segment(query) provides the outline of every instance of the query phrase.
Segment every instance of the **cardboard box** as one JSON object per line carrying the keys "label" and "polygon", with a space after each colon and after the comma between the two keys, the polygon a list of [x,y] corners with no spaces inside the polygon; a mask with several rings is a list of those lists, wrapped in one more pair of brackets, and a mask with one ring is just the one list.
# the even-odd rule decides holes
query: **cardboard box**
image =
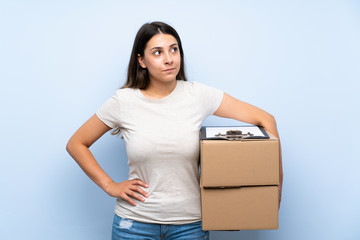
{"label": "cardboard box", "polygon": [[201,175],[200,180],[201,184],[202,222],[204,230],[239,230],[262,229],[278,229],[278,196],[279,174],[279,140],[269,133],[269,139],[243,139],[239,141],[215,140],[201,140]]}
{"label": "cardboard box", "polygon": [[201,187],[202,205],[202,226],[204,230],[243,230],[266,229],[278,229],[278,186],[263,186],[261,187],[246,187],[224,188],[205,188]]}
{"label": "cardboard box", "polygon": [[201,179],[204,187],[210,187],[248,186],[271,185],[279,185],[279,140],[269,133],[269,139],[246,139],[239,141],[215,140],[201,140]]}

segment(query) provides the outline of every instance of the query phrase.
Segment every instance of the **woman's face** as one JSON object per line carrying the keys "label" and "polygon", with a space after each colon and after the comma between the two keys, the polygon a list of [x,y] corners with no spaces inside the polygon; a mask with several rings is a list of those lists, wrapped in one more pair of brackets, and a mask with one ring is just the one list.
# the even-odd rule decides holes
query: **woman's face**
{"label": "woman's face", "polygon": [[169,82],[175,80],[178,73],[180,69],[181,59],[178,43],[176,39],[172,35],[159,33],[153,36],[148,42],[144,51],[144,55],[142,58],[138,53],[138,60],[142,68],[147,68],[149,73],[150,81]]}

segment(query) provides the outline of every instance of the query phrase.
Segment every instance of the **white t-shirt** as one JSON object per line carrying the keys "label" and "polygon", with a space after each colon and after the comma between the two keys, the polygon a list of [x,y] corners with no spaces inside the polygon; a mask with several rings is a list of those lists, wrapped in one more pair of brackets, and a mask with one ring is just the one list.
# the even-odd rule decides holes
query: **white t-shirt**
{"label": "white t-shirt", "polygon": [[112,128],[120,127],[125,141],[129,168],[129,180],[137,178],[147,183],[149,188],[143,188],[150,196],[143,202],[136,200],[137,206],[133,206],[123,199],[116,199],[115,213],[121,217],[149,223],[168,224],[186,224],[201,220],[199,177],[199,131],[205,118],[214,113],[222,102],[223,92],[219,90],[200,83],[177,80],[177,84],[171,94],[161,99],[152,99],[145,97],[139,89],[128,88],[120,89],[96,112],[97,116],[107,125]]}

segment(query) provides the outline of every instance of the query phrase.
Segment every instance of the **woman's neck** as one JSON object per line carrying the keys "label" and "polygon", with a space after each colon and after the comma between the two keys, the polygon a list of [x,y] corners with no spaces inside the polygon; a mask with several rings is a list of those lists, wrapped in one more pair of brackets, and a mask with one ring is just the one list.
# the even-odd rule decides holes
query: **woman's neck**
{"label": "woman's neck", "polygon": [[142,93],[147,97],[153,98],[156,99],[160,99],[165,97],[169,95],[175,88],[177,83],[176,81],[178,80],[173,80],[169,82],[166,82],[150,81],[149,85],[145,90],[141,90]]}

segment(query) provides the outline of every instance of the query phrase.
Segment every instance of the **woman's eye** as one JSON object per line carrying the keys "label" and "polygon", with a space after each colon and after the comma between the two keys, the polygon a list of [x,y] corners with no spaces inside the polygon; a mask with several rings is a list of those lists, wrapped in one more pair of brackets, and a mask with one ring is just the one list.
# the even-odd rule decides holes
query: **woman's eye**
{"label": "woman's eye", "polygon": [[171,49],[173,53],[174,52],[178,51],[178,48],[176,47]]}
{"label": "woman's eye", "polygon": [[156,51],[155,50],[154,55],[160,55],[160,51]]}

